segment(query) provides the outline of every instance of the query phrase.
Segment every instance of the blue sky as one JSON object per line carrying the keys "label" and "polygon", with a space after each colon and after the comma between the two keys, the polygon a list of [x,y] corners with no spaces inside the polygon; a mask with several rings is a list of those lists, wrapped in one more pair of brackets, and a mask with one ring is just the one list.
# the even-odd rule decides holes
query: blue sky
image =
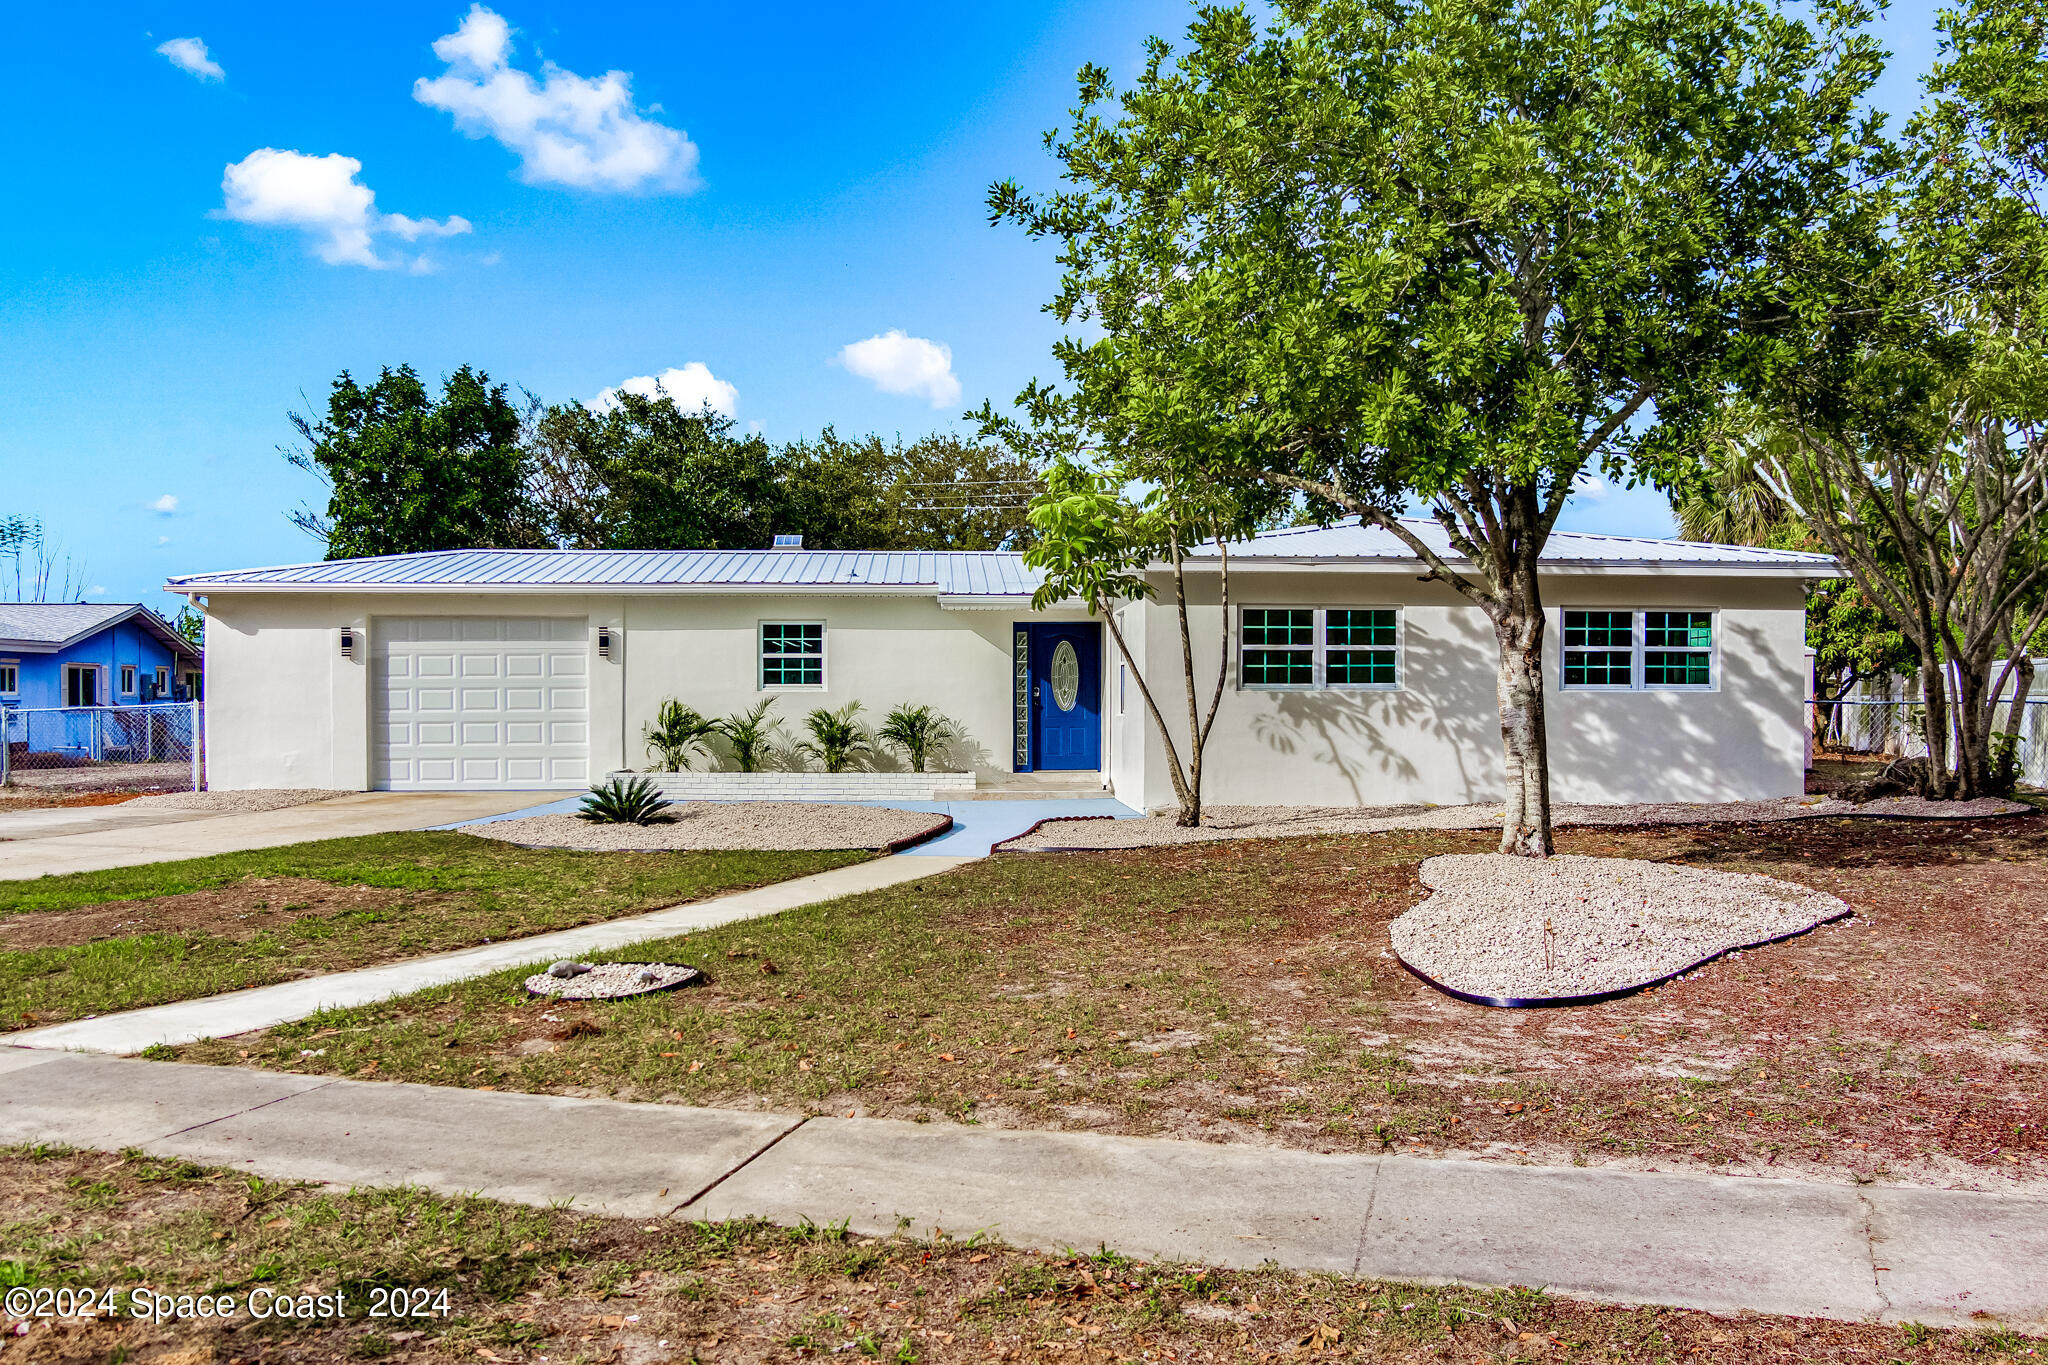
{"label": "blue sky", "polygon": [[[84,568],[94,596],[171,605],[157,590],[167,574],[319,558],[284,513],[321,489],[280,457],[289,411],[320,403],[334,374],[406,362],[433,376],[468,361],[551,400],[595,397],[611,386],[673,370],[777,442],[835,425],[843,432],[959,430],[959,412],[1051,373],[1051,251],[985,221],[981,196],[996,177],[1051,183],[1039,134],[1060,121],[1082,61],[1130,72],[1149,33],[1178,34],[1190,12],[1179,0],[866,6],[558,4],[503,0],[483,16],[454,1],[403,5],[14,6],[7,26],[16,61],[0,96],[16,210],[0,221],[0,511],[36,515]],[[1931,4],[1918,0],[1881,21],[1895,59],[1878,104],[1907,110],[1932,51]],[[1669,516],[1656,494],[1611,490],[1568,511],[1569,528],[1666,535]]]}

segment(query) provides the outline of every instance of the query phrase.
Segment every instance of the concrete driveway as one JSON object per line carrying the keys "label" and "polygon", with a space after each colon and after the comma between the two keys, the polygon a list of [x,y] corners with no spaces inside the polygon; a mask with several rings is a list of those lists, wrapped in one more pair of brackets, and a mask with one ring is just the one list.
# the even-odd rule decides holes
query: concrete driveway
{"label": "concrete driveway", "polygon": [[542,795],[527,792],[361,793],[268,812],[226,814],[117,806],[43,809],[0,813],[0,881],[143,864],[332,838],[428,828],[529,807]]}

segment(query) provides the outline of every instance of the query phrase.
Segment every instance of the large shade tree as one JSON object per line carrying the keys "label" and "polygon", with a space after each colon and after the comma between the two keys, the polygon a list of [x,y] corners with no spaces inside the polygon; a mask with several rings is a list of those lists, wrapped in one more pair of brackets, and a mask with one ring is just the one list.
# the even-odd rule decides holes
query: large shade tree
{"label": "large shade tree", "polygon": [[1788,295],[1802,323],[1778,350],[1773,381],[1763,390],[1768,424],[1744,453],[1817,540],[1848,566],[1867,599],[1904,638],[1919,663],[1924,762],[1919,785],[1927,797],[1969,799],[2009,788],[2020,727],[2017,707],[2000,734],[2000,698],[2031,685],[2030,655],[2048,624],[2048,156],[2048,5],[2041,0],[1993,0],[1942,13],[1943,54],[1927,81],[1931,99],[1891,158],[1891,175],[1867,195],[1861,212],[1810,236]]}
{"label": "large shade tree", "polygon": [[[1578,477],[1593,467],[1618,477],[1661,477],[1690,447],[1715,385],[1744,361],[1740,339],[1768,313],[1769,274],[1784,242],[1830,211],[1866,142],[1855,108],[1881,60],[1851,8],[1823,3],[1806,24],[1753,0],[1281,0],[1268,27],[1234,8],[1201,9],[1179,53],[1158,41],[1135,84],[1119,96],[1104,71],[1086,68],[1072,125],[1049,139],[1069,186],[1038,198],[1007,182],[992,191],[991,211],[1059,241],[1065,276],[1051,309],[1079,332],[1058,348],[1068,387],[1086,417],[1197,466],[1190,475],[1300,494],[1319,516],[1355,515],[1390,534],[1491,619],[1499,650],[1498,693],[1507,783],[1502,851],[1543,856],[1551,847],[1538,558]],[[1402,519],[1420,505],[1435,524]]]}
{"label": "large shade tree", "polygon": [[295,511],[293,522],[325,542],[329,558],[518,544],[524,539],[525,481],[530,458],[521,442],[522,414],[503,386],[465,364],[446,377],[439,395],[433,394],[410,365],[385,369],[366,386],[344,371],[332,385],[324,414],[293,414],[290,419],[304,444],[286,454],[292,463],[324,479],[330,490],[324,508]]}

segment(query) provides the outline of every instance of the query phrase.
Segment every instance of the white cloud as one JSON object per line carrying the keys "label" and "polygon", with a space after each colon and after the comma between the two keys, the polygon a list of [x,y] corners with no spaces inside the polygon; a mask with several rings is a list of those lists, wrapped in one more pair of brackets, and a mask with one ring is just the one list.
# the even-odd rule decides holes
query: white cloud
{"label": "white cloud", "polygon": [[173,514],[177,511],[179,504],[179,498],[173,494],[167,493],[150,503],[150,509],[162,515],[168,516]]}
{"label": "white cloud", "polygon": [[952,354],[949,346],[893,330],[843,347],[836,359],[851,373],[869,380],[883,393],[926,396],[934,408],[942,408],[959,401],[962,386],[952,372]]}
{"label": "white cloud", "polygon": [[197,37],[171,39],[159,45],[154,51],[164,56],[175,66],[203,81],[219,81],[224,79],[224,69],[212,59],[205,43]]}
{"label": "white cloud", "polygon": [[457,128],[473,138],[492,137],[522,158],[521,176],[530,183],[616,191],[655,189],[686,191],[697,187],[698,150],[685,133],[648,118],[633,102],[630,73],[613,69],[600,77],[583,77],[549,62],[543,63],[540,80],[512,66],[512,30],[503,18],[481,4],[474,4],[457,29],[433,43],[434,53],[450,68],[440,76],[416,80],[413,94],[417,102],[452,113]]}
{"label": "white cloud", "polygon": [[171,538],[167,535],[160,535],[157,539],[156,543],[158,547],[163,547],[171,544]]}
{"label": "white cloud", "polygon": [[614,405],[618,392],[625,391],[652,398],[664,393],[681,410],[694,414],[707,405],[725,417],[735,417],[738,394],[733,384],[715,377],[704,362],[692,361],[679,368],[671,368],[658,375],[631,378],[612,388],[606,389],[591,405],[601,411]]}
{"label": "white cloud", "polygon": [[1614,490],[1613,484],[1599,473],[1591,470],[1583,470],[1574,479],[1572,492],[1576,496],[1596,501],[1606,499]]}
{"label": "white cloud", "polygon": [[471,223],[457,215],[438,221],[377,212],[374,192],[356,179],[362,163],[343,154],[316,155],[264,147],[225,168],[223,216],[250,224],[299,227],[309,235],[315,254],[328,263],[384,268],[408,263],[401,258],[378,255],[375,239],[386,234],[408,242],[471,232]]}

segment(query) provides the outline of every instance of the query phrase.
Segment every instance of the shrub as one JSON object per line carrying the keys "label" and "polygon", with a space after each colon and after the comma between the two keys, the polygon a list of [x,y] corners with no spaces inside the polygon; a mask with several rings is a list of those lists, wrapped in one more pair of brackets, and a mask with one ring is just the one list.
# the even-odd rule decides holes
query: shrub
{"label": "shrub", "polygon": [[926,772],[928,758],[943,757],[947,744],[958,736],[958,729],[952,722],[929,706],[904,703],[897,706],[888,715],[876,734],[884,745],[903,754],[915,772]]}
{"label": "shrub", "polygon": [[811,711],[804,722],[811,739],[797,745],[797,752],[817,759],[826,773],[843,773],[857,760],[873,752],[873,744],[865,729],[855,718],[861,708],[859,701],[853,701],[836,711],[820,708]]}
{"label": "shrub", "polygon": [[732,748],[735,763],[739,771],[748,773],[757,772],[768,748],[771,736],[780,726],[780,718],[770,719],[769,714],[778,700],[770,696],[748,711],[736,713],[714,723],[721,735]]}
{"label": "shrub", "polygon": [[644,729],[643,735],[648,753],[659,755],[659,770],[676,773],[690,768],[692,751],[708,753],[707,739],[721,729],[719,722],[707,719],[691,708],[672,698],[660,704],[655,721]]}
{"label": "shrub", "polygon": [[646,777],[613,778],[603,784],[593,786],[577,813],[579,818],[596,823],[647,825],[653,823],[671,804]]}

